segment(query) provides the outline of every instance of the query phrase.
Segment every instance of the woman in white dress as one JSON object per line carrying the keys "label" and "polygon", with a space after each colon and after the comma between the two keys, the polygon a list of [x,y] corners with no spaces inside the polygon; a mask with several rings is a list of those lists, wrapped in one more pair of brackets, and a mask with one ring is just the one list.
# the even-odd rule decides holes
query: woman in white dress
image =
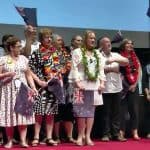
{"label": "woman in white dress", "polygon": [[26,141],[27,125],[34,124],[35,120],[33,115],[31,116],[24,116],[15,112],[14,108],[16,101],[16,96],[19,88],[19,84],[16,84],[22,82],[27,85],[27,81],[34,92],[35,91],[36,91],[34,83],[28,66],[28,60],[25,56],[21,55],[20,56],[21,45],[20,40],[15,37],[11,37],[7,42],[8,55],[4,56],[0,58],[0,76],[3,76],[7,72],[11,72],[15,74],[11,81],[0,88],[0,126],[6,128],[6,131],[8,142],[5,146],[5,148],[10,148],[12,147],[13,129],[14,126],[18,126],[19,131],[20,135],[21,145],[23,147],[28,147],[28,145]]}
{"label": "woman in white dress", "polygon": [[95,49],[95,45],[96,37],[94,32],[92,31],[86,31],[84,40],[84,44],[83,48],[79,48],[75,49],[72,53],[72,66],[69,77],[70,82],[74,82],[73,102],[73,106],[74,114],[77,119],[78,133],[77,141],[76,144],[80,146],[84,145],[84,140],[87,145],[94,145],[90,137],[91,132],[94,120],[94,116],[95,108],[96,105],[101,105],[103,104],[102,97],[101,93],[104,88],[104,84],[105,78],[103,64],[101,57],[101,55],[98,50]]}

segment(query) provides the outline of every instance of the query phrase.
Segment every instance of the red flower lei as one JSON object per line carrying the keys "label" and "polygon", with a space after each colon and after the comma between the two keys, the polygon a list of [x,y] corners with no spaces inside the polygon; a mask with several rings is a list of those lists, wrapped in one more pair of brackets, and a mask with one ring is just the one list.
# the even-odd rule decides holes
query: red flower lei
{"label": "red flower lei", "polygon": [[47,52],[48,50],[51,54],[52,53],[56,51],[56,48],[54,47],[46,48],[42,46],[40,48],[40,52],[43,53]]}
{"label": "red flower lei", "polygon": [[56,49],[55,47],[46,48],[42,46],[40,47],[40,51],[42,55],[42,59],[45,61],[49,59],[50,55],[47,55],[47,54],[49,51],[51,55],[53,53],[57,50]]}
{"label": "red flower lei", "polygon": [[123,50],[120,54],[125,57],[129,59],[129,63],[126,67],[125,65],[125,75],[129,83],[132,84],[136,83],[138,79],[138,75],[139,63],[138,59],[134,51],[133,50],[128,52],[129,51]]}

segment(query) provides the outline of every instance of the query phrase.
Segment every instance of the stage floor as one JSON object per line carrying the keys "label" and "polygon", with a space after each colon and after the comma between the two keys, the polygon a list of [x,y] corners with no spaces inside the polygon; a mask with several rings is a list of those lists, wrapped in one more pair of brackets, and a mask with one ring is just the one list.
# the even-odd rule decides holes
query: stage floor
{"label": "stage floor", "polygon": [[[96,140],[95,141],[94,140],[95,144],[94,146],[77,146],[74,144],[63,143],[58,145],[59,146],[52,146],[40,145],[37,147],[30,147],[26,149],[30,150],[43,150],[41,149],[48,150],[80,150],[78,149],[85,150],[134,150],[132,149],[137,150],[150,150],[150,140],[146,139],[142,139],[139,141],[135,141],[131,139],[130,139],[126,142],[118,142],[114,141],[108,142],[103,142]],[[12,149],[11,147],[11,150],[16,150],[23,149],[18,146],[19,145],[14,145]],[[0,150],[2,149],[6,149],[1,146],[0,149]]]}

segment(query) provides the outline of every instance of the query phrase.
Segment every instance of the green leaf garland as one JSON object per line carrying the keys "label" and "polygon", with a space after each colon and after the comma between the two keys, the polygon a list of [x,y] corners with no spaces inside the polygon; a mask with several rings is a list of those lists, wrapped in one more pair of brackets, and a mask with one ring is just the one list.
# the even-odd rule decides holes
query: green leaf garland
{"label": "green leaf garland", "polygon": [[95,69],[96,70],[94,74],[89,71],[89,70],[86,54],[86,49],[84,48],[81,49],[82,53],[82,61],[84,68],[84,72],[88,79],[88,80],[92,81],[96,81],[98,77],[99,71],[99,58],[97,53],[95,49],[91,50],[94,52],[94,57],[96,58],[96,62]]}

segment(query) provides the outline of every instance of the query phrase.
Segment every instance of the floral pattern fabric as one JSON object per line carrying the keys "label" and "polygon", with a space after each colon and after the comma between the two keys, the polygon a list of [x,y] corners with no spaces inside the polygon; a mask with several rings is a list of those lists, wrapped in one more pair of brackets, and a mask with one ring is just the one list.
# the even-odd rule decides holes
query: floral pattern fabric
{"label": "floral pattern fabric", "polygon": [[[44,48],[39,49],[41,50],[35,52],[30,56],[29,57],[29,63],[31,70],[41,79],[45,79],[43,80],[47,81],[53,77],[56,76],[62,81],[62,75],[61,71],[66,69],[66,65],[67,61],[66,60],[65,53],[61,51],[56,50],[55,48],[51,48],[47,53]],[[39,96],[37,96],[34,107],[34,110],[36,114],[44,115],[45,114],[57,114],[58,112],[58,100],[57,100],[52,92],[49,92],[47,88],[41,90]]]}

